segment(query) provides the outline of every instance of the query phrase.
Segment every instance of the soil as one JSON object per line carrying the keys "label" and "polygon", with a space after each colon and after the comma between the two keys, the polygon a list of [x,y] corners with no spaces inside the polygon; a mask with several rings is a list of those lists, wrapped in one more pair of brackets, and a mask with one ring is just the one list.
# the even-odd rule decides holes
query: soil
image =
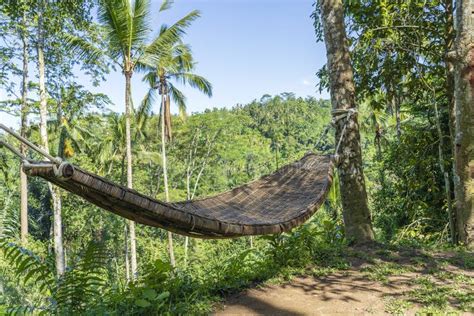
{"label": "soil", "polygon": [[[474,271],[456,263],[454,254],[448,253],[440,253],[429,255],[411,252],[405,252],[389,253],[389,257],[374,255],[371,260],[356,258],[351,258],[351,268],[347,270],[339,270],[323,276],[299,276],[287,283],[276,285],[263,285],[228,297],[215,313],[216,316],[233,315],[381,315],[394,314],[413,315],[427,307],[411,297],[410,292],[416,290],[419,285],[414,281],[421,277],[429,278],[436,284],[463,288],[467,295],[474,295]],[[381,266],[388,263],[399,268],[394,272],[378,277],[369,271],[375,271],[371,267]],[[456,310],[456,302],[447,306],[448,310]],[[399,306],[391,302],[410,302],[405,306]],[[450,279],[436,279],[440,275],[449,275]],[[453,283],[458,281],[460,275],[466,283]],[[455,314],[474,315],[471,313],[462,311]]]}

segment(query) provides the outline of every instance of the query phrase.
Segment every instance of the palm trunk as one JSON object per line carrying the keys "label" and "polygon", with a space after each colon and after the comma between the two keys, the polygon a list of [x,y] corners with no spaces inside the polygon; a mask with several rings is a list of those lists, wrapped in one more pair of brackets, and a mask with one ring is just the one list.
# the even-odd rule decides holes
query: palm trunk
{"label": "palm trunk", "polygon": [[455,129],[454,152],[455,170],[454,183],[456,202],[456,208],[457,230],[460,241],[466,244],[469,248],[474,248],[474,207],[473,203],[474,195],[474,118],[474,41],[474,2],[467,0],[461,0],[456,2],[457,10],[456,14],[457,22],[457,34],[455,44],[456,51],[455,70]]}
{"label": "palm trunk", "polygon": [[[131,189],[133,188],[132,158],[131,143],[131,117],[132,113],[131,106],[131,82],[132,72],[128,68],[125,72],[126,85],[125,90],[125,118],[126,140],[126,150],[127,172],[127,187]],[[129,220],[130,249],[131,265],[131,271],[132,279],[135,280],[137,276],[137,261],[136,242],[135,223],[131,220]]]}
{"label": "palm trunk", "polygon": [[165,132],[166,140],[167,142],[171,141],[172,137],[171,124],[171,118],[170,105],[170,101],[169,94],[166,95],[165,114]]}
{"label": "palm trunk", "polygon": [[[191,189],[190,191],[191,179],[190,167],[188,164],[186,179],[187,201],[191,200]],[[185,236],[184,247],[184,266],[187,267],[188,257],[189,237],[187,236]],[[192,159],[191,155],[190,154],[190,159]]]}
{"label": "palm trunk", "polygon": [[[161,112],[161,124],[162,146],[162,153],[163,173],[164,179],[165,201],[169,203],[169,194],[168,177],[167,168],[166,145],[166,127],[165,122],[166,118],[165,114],[166,100],[166,94],[163,86],[162,88],[161,95],[162,99],[161,106],[162,107]],[[168,247],[171,265],[174,267],[176,266],[173,243],[173,237],[172,233],[168,231]]]}
{"label": "palm trunk", "polygon": [[125,270],[127,283],[131,282],[130,281],[130,269],[129,258],[128,239],[128,234],[127,227],[125,224],[124,230],[124,234],[125,238],[124,239],[124,244],[125,262]]}
{"label": "palm trunk", "polygon": [[[342,154],[339,170],[340,184],[344,221],[346,229],[346,237],[356,243],[370,242],[374,240],[374,236],[368,204],[362,162],[359,128],[357,116],[353,115],[347,124],[347,128],[341,144]],[[329,78],[332,104],[334,109],[348,110],[356,107],[352,65],[351,64],[344,23],[344,8],[341,0],[320,0],[320,2],[328,62],[327,67],[330,71]],[[345,120],[340,120],[336,128],[336,141],[340,139]]]}
{"label": "palm trunk", "polygon": [[[28,123],[27,119],[28,111],[27,95],[28,91],[28,67],[29,59],[28,50],[29,44],[26,26],[27,28],[26,13],[24,11],[22,19],[22,27],[23,29],[21,33],[23,66],[22,81],[22,92],[21,119],[21,136],[26,138],[27,128]],[[28,186],[27,177],[22,168],[21,167],[20,174],[20,215],[21,237],[21,241],[23,244],[27,241],[28,231]],[[22,143],[20,149],[22,154],[26,156],[26,146]]]}
{"label": "palm trunk", "polygon": [[[38,62],[39,84],[40,106],[40,134],[42,146],[45,151],[49,152],[47,128],[47,97],[45,83],[45,66],[43,46],[44,46],[42,9],[40,8],[38,15],[38,41],[37,48]],[[53,186],[49,182],[48,186],[53,200],[53,234],[56,269],[57,275],[60,276],[65,272],[65,263],[62,233],[62,216],[61,211],[62,204],[59,189]]]}

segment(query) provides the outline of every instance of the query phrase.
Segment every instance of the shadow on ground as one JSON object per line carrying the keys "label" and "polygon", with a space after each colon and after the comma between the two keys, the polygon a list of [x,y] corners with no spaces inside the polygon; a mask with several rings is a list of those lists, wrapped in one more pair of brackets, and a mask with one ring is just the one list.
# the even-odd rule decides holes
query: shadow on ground
{"label": "shadow on ground", "polygon": [[474,254],[467,252],[442,252],[430,253],[422,250],[374,248],[366,248],[348,249],[346,259],[349,263],[350,268],[343,270],[328,269],[324,267],[312,267],[307,269],[305,275],[296,277],[289,282],[277,285],[265,285],[228,297],[215,315],[303,315],[354,314],[406,314],[442,312],[451,312],[470,313],[474,311]]}

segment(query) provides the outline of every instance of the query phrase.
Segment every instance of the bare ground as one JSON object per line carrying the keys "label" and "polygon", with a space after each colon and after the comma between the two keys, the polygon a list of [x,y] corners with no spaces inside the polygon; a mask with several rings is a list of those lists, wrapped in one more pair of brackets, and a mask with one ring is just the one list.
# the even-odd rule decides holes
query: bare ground
{"label": "bare ground", "polygon": [[351,268],[344,270],[332,271],[312,269],[309,275],[297,277],[289,282],[278,285],[265,285],[228,297],[222,305],[217,308],[215,315],[377,315],[395,314],[412,315],[419,313],[426,314],[453,312],[457,314],[474,315],[474,271],[472,265],[474,257],[472,253],[465,253],[461,255],[454,253],[441,253],[431,254],[415,251],[375,251],[366,249],[353,253],[357,255],[349,258]]}

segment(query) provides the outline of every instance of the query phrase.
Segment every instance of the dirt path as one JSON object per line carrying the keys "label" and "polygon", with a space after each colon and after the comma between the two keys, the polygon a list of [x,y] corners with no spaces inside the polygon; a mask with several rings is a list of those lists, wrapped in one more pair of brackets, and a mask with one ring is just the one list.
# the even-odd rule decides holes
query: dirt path
{"label": "dirt path", "polygon": [[279,285],[269,285],[256,288],[229,297],[215,314],[219,316],[226,315],[378,315],[395,314],[412,315],[417,312],[428,313],[439,311],[456,311],[460,314],[474,315],[474,271],[448,262],[450,257],[444,254],[440,257],[392,257],[390,261],[377,259],[373,262],[356,264],[349,270],[337,271],[321,276],[309,276],[296,278],[290,282]]}

